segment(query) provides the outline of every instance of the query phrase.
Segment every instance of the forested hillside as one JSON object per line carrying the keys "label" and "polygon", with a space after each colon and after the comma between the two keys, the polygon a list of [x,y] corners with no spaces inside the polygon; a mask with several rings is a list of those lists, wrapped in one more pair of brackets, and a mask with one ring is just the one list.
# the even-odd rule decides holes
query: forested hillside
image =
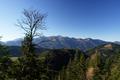
{"label": "forested hillside", "polygon": [[[81,51],[78,49],[61,49],[47,50],[43,52],[38,56],[34,54],[30,54],[26,56],[22,56],[14,59],[15,58],[12,58],[6,54],[7,55],[2,55],[0,58],[0,79],[5,80],[10,80],[8,79],[15,80],[119,80],[120,78],[119,73],[120,75],[120,67],[119,69],[120,63],[120,46],[115,44],[109,43],[110,44],[102,45],[90,50],[85,53]],[[1,53],[7,52],[7,48],[1,46],[0,49]]]}

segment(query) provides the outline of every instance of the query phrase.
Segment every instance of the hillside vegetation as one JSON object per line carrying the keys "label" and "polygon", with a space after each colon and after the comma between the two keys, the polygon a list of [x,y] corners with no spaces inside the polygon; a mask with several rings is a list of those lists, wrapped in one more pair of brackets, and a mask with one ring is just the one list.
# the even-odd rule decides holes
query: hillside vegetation
{"label": "hillside vegetation", "polygon": [[[8,54],[2,55],[1,55],[0,60],[0,79],[3,80],[120,80],[120,46],[115,44],[110,43],[108,44],[102,45],[88,51],[84,53],[78,49],[55,49],[47,50],[41,53],[40,55],[30,54],[26,56],[16,57],[11,58]],[[8,53],[7,48],[8,47],[3,47],[1,44],[0,49],[1,54],[2,54],[7,53]]]}

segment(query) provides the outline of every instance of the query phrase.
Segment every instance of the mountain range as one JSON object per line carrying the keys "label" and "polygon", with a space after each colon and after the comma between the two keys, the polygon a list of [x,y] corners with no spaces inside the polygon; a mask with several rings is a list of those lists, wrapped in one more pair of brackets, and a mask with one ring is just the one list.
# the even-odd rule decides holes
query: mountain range
{"label": "mountain range", "polygon": [[[108,43],[107,42],[102,40],[89,38],[84,39],[78,38],[74,38],[59,36],[51,36],[49,37],[44,37],[36,38],[34,39],[34,43],[38,45],[38,47],[40,47],[50,49],[56,49],[67,48],[71,49],[78,48],[84,51],[89,49],[92,48],[93,48],[102,44]],[[21,41],[24,39],[20,38],[19,39],[11,40],[13,41],[8,41],[3,44],[6,44],[8,46],[21,46]]]}
{"label": "mountain range", "polygon": [[[98,46],[109,43],[113,43],[120,44],[120,42],[116,41],[117,42],[109,42],[98,39],[86,38],[87,39],[77,38],[66,37],[60,36],[51,36],[47,37],[43,36],[44,37],[36,38],[35,38],[33,42],[38,45],[37,48],[37,50],[35,51],[39,52],[43,51],[47,49],[64,49],[62,48],[67,49],[76,49],[76,48],[80,49],[80,50],[85,52],[86,51],[90,49],[92,49]],[[19,38],[17,39],[5,42],[0,42],[2,44],[4,44],[8,46],[9,48],[10,53],[14,56],[20,56],[21,54],[21,50],[20,45],[21,47],[21,41],[23,41],[23,39],[21,38]]]}

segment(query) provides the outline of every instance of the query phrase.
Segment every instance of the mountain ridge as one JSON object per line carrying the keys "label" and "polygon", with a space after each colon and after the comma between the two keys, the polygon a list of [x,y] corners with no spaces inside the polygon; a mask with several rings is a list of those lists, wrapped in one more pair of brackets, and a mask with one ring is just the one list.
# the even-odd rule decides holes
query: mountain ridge
{"label": "mountain ridge", "polygon": [[[67,37],[59,36],[51,36],[47,37],[43,36],[44,37],[36,38],[35,38],[33,42],[39,46],[43,48],[54,49],[69,48],[71,49],[78,48],[84,51],[88,49],[93,48],[102,44],[108,43],[107,42],[102,40],[89,38],[82,39],[82,38]],[[5,42],[6,45],[9,46],[21,46],[21,41],[24,39],[20,38],[18,39],[17,39],[10,41]]]}

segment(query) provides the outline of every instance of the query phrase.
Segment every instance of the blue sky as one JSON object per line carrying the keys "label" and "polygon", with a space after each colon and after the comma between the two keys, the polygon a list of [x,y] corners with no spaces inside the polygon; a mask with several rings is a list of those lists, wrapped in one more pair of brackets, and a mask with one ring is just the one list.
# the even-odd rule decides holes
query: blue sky
{"label": "blue sky", "polygon": [[42,33],[46,36],[54,36],[58,35],[74,37],[81,38],[93,38],[100,39],[108,41],[120,41],[120,1],[118,0],[0,0],[0,35],[3,36],[2,41],[6,41],[18,38],[23,37],[24,33],[21,29],[15,26],[16,22],[17,24],[17,19],[19,19],[21,18],[23,9],[27,9],[31,8],[40,10],[43,13],[47,13],[46,24],[47,30]]}

